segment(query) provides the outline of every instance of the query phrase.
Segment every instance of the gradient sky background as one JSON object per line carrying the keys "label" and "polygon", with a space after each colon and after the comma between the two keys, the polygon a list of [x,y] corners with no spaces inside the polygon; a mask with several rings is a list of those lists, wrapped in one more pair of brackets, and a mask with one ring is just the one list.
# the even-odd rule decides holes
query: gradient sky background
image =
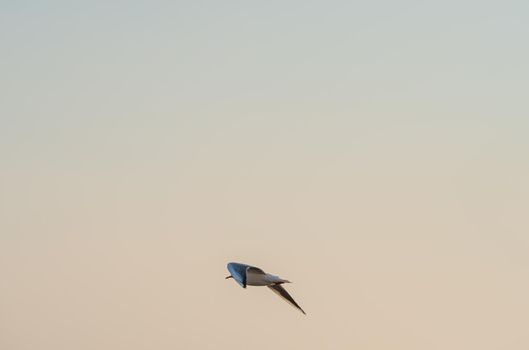
{"label": "gradient sky background", "polygon": [[[0,348],[5,350],[224,349],[367,349],[372,350],[477,349],[529,349],[529,2],[523,1],[201,1],[143,2],[0,1]],[[309,315],[305,317],[265,288],[240,289],[233,281],[225,281],[227,261],[250,263],[295,282],[288,289]]]}

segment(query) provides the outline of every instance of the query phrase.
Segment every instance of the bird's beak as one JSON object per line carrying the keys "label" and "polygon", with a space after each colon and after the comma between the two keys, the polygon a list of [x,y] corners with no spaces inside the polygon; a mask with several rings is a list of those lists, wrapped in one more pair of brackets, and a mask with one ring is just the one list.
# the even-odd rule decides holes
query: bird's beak
{"label": "bird's beak", "polygon": [[225,279],[233,278],[233,276],[229,275],[231,276],[227,276]]}

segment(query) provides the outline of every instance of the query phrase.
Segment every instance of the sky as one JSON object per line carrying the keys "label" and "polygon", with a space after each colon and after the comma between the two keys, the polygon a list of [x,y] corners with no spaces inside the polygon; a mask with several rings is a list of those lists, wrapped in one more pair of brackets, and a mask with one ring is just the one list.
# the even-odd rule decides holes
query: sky
{"label": "sky", "polygon": [[[0,348],[8,350],[112,349],[331,349],[401,350],[445,349],[529,349],[529,108],[527,102],[529,74],[529,4],[525,1],[149,1],[94,1],[86,2],[58,1],[0,1]],[[263,287],[240,288],[233,280],[225,280],[229,261],[254,265],[293,282],[286,288],[307,313],[306,317]]]}

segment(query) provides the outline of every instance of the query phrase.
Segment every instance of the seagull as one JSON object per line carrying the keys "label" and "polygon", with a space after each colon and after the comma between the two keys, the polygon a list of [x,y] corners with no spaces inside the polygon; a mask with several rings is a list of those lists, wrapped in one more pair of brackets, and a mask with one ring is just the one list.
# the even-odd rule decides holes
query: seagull
{"label": "seagull", "polygon": [[239,263],[231,262],[226,265],[230,273],[231,274],[225,278],[227,279],[232,278],[242,287],[246,289],[247,285],[254,286],[266,286],[277,294],[293,306],[300,310],[304,315],[305,313],[303,310],[294,300],[289,294],[281,285],[282,283],[292,283],[277,276],[266,273],[261,269],[256,267]]}

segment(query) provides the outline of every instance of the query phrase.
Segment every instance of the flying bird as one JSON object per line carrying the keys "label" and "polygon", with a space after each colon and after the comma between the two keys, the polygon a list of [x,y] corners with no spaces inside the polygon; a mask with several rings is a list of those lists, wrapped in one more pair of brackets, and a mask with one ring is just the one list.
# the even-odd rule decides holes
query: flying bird
{"label": "flying bird", "polygon": [[226,279],[233,278],[241,287],[245,288],[248,286],[266,286],[277,294],[293,306],[300,310],[305,315],[304,311],[282,286],[283,283],[292,283],[277,276],[266,273],[259,268],[244,264],[231,262],[227,265],[230,275],[226,277]]}

